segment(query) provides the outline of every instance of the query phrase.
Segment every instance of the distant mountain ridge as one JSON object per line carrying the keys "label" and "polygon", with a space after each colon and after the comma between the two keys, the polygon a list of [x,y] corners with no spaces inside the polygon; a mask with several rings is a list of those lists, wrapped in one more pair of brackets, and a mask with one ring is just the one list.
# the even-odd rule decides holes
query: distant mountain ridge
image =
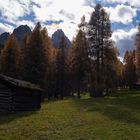
{"label": "distant mountain ridge", "polygon": [[25,25],[22,25],[18,27],[13,30],[13,35],[18,39],[16,40],[20,43],[18,44],[21,44],[23,39],[25,36],[26,35],[28,34],[29,36],[32,32],[29,26]]}
{"label": "distant mountain ridge", "polygon": [[[19,44],[20,46],[21,44],[23,39],[26,34],[30,35],[32,32],[29,26],[27,25],[22,25],[18,27],[13,30],[13,35],[16,37]],[[61,42],[61,40],[63,36],[66,43],[66,46],[69,47],[71,46],[71,42],[70,41],[63,31],[61,30],[63,29],[58,29],[57,31],[53,33],[52,38],[52,43],[54,47],[58,48],[59,46],[60,40]],[[7,39],[10,34],[11,33],[5,32],[1,34],[0,37],[0,49],[4,44],[4,43]]]}
{"label": "distant mountain ridge", "polygon": [[52,42],[54,47],[57,48],[59,47],[59,44],[62,38],[63,36],[67,47],[70,47],[71,46],[71,42],[70,41],[63,31],[61,30],[63,29],[58,29],[57,31],[52,34]]}
{"label": "distant mountain ridge", "polygon": [[[32,32],[29,26],[25,25],[22,25],[14,29],[12,34],[16,37],[19,44],[20,45],[21,44],[23,39],[26,34],[30,35]],[[0,37],[0,46],[1,48],[4,44],[4,43],[7,39],[10,34],[11,33],[5,32],[1,34]]]}

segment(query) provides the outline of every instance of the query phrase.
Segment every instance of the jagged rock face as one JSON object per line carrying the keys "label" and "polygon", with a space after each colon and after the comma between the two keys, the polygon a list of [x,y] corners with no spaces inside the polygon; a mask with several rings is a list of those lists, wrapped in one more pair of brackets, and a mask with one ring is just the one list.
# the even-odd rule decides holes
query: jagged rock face
{"label": "jagged rock face", "polygon": [[58,46],[59,48],[59,44],[63,36],[64,36],[65,42],[66,42],[66,46],[69,47],[71,46],[71,43],[69,39],[68,38],[61,29],[59,29],[55,32],[54,33],[52,36],[52,40],[53,46],[57,48]]}
{"label": "jagged rock face", "polygon": [[[18,27],[13,30],[13,35],[16,37],[19,44],[20,46],[21,44],[23,39],[26,34],[30,35],[32,32],[29,26],[26,25],[22,25]],[[54,47],[58,48],[59,46],[60,40],[61,42],[62,37],[64,37],[66,44],[66,45],[68,49],[71,45],[71,43],[69,39],[68,38],[61,29],[58,29],[52,36],[52,42]],[[7,32],[3,33],[0,35],[0,46],[1,48],[4,44],[4,43],[7,39],[9,35],[9,33]]]}
{"label": "jagged rock face", "polygon": [[[15,29],[14,28],[13,34],[17,39],[17,40],[20,46],[20,44],[21,44],[23,39],[26,34],[30,35],[32,32],[29,26],[25,25],[22,25],[20,26]],[[7,32],[5,32],[1,34],[0,37],[0,46],[1,48],[4,44],[4,43],[7,39],[10,34]]]}
{"label": "jagged rock face", "polygon": [[25,25],[22,25],[20,26],[15,29],[14,28],[13,35],[18,39],[16,40],[20,43],[18,44],[21,44],[23,39],[26,34],[30,35],[32,32],[29,26]]}
{"label": "jagged rock face", "polygon": [[7,32],[5,32],[1,34],[0,37],[0,46],[1,48],[4,44],[4,43],[7,39],[10,34]]}

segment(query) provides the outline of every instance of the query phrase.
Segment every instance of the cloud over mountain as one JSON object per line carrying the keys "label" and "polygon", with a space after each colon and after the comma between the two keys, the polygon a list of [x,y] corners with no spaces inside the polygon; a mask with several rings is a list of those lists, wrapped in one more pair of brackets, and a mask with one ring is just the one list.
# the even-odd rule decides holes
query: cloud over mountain
{"label": "cloud over mountain", "polygon": [[136,17],[137,13],[136,14],[136,9],[131,7],[132,6],[129,6],[121,4],[122,5],[117,5],[115,8],[113,7],[106,8],[106,9],[108,12],[109,13],[111,22],[116,22],[120,23],[119,22],[124,24],[128,24],[132,22],[134,17]]}
{"label": "cloud over mountain", "polygon": [[128,50],[133,50],[135,47],[135,38],[137,31],[137,29],[136,28],[132,28],[134,29],[130,29],[129,31],[120,30],[116,30],[112,35],[112,39],[115,41],[116,45],[118,48],[120,55],[120,56],[124,56],[125,51]]}
{"label": "cloud over mountain", "polygon": [[[6,31],[11,32],[15,28],[21,25],[25,25],[25,24],[29,25],[32,30],[35,25],[39,20],[41,22],[43,26],[47,27],[50,36],[58,29],[62,29],[68,37],[72,40],[73,36],[76,34],[77,30],[77,26],[79,23],[82,16],[85,15],[88,22],[91,13],[94,9],[95,4],[96,6],[96,3],[101,3],[105,8],[108,13],[109,13],[111,22],[113,24],[115,24],[115,29],[112,25],[112,29],[114,32],[112,37],[115,41],[118,48],[120,49],[124,43],[118,43],[121,39],[114,38],[114,34],[129,34],[131,30],[133,30],[137,25],[140,20],[139,13],[140,15],[140,4],[139,0],[77,0],[73,1],[59,0],[0,0],[0,33],[2,33]],[[123,41],[126,42],[130,42],[133,46],[134,40],[126,37]]]}

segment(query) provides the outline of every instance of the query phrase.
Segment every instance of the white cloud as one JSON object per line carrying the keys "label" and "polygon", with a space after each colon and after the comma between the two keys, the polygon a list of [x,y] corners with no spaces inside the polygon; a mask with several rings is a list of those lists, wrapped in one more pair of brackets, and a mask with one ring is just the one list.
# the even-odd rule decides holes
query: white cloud
{"label": "white cloud", "polygon": [[75,15],[72,13],[70,13],[66,11],[63,9],[59,11],[59,13],[66,17],[70,20],[74,20],[75,19]]}
{"label": "white cloud", "polygon": [[44,25],[46,20],[55,20],[60,21],[58,20],[62,20],[65,22],[58,24],[60,25],[53,24],[49,26],[47,26],[48,30],[48,31],[50,34],[57,29],[60,28],[64,31],[69,38],[72,39],[73,36],[76,31],[77,27],[77,26],[80,22],[82,16],[85,15],[87,19],[88,20],[89,20],[90,14],[93,10],[93,8],[88,5],[85,5],[85,0],[75,0],[73,3],[72,1],[60,0],[47,1],[43,0],[44,1],[33,0],[36,5],[34,5],[32,9],[35,15],[36,22],[39,21],[43,22]]}
{"label": "white cloud", "polygon": [[105,8],[108,13],[109,13],[111,22],[116,22],[126,24],[128,24],[132,22],[134,17],[136,17],[137,14],[136,9],[131,7],[132,6],[127,6],[122,4],[120,5],[115,6],[117,7],[113,7]]}
{"label": "white cloud", "polygon": [[95,7],[96,3],[96,0],[85,0],[84,3],[84,5],[88,5],[92,7]]}
{"label": "white cloud", "polygon": [[[77,30],[77,24],[72,24],[65,22],[58,24],[54,24],[47,26],[47,29],[50,36],[58,29],[63,29],[63,30],[67,37],[71,40],[73,39],[74,35],[76,35],[76,30],[77,32],[76,28]],[[45,26],[44,24],[43,26]]]}
{"label": "white cloud", "polygon": [[63,19],[65,21],[69,20],[73,20],[77,22],[79,22],[81,17],[83,14],[87,14],[93,10],[90,6],[84,6],[84,0],[78,0],[74,1],[74,3],[71,1],[62,0],[58,0],[48,1],[43,0],[44,2],[37,0],[32,0],[37,4],[35,5],[34,5],[32,10],[33,10],[34,13],[37,21],[38,20],[45,22],[47,20],[58,20]]}
{"label": "white cloud", "polygon": [[27,14],[28,12],[29,14],[29,9],[27,5],[27,3],[26,5],[24,1],[24,3],[20,3],[21,0],[20,1],[14,0],[0,0],[0,12],[2,17],[8,20],[13,20],[18,19],[18,18],[23,16]]}
{"label": "white cloud", "polygon": [[133,29],[128,30],[130,31],[118,30],[114,31],[112,35],[112,39],[114,40],[117,47],[120,53],[120,56],[123,57],[126,50],[133,50],[135,47],[135,37],[137,32],[137,28],[133,28]]}
{"label": "white cloud", "polygon": [[0,34],[4,32],[12,32],[13,28],[13,27],[7,24],[1,23],[0,24]]}
{"label": "white cloud", "polygon": [[138,8],[139,6],[140,8],[140,1],[138,0],[103,0],[106,2],[110,3],[114,3],[125,4],[126,3],[130,5]]}
{"label": "white cloud", "polygon": [[[21,25],[21,24],[25,25],[26,24],[30,26],[33,29],[36,23],[36,22],[41,21],[42,25],[47,27],[48,32],[50,36],[56,30],[61,28],[70,39],[72,40],[73,36],[75,35],[78,28],[77,26],[80,22],[81,17],[84,15],[86,16],[86,21],[89,21],[90,15],[93,10],[95,10],[91,7],[95,7],[96,0],[77,0],[73,1],[63,0],[0,0],[0,16],[1,14],[0,20],[3,20],[14,24],[17,26]],[[137,8],[135,7],[140,7],[140,3],[139,0],[103,0],[103,1],[112,3],[116,2],[120,4],[115,7],[107,7],[105,8],[110,15],[110,18],[111,22],[115,22],[120,23],[127,24],[132,22],[134,17],[136,17]],[[117,46],[120,51],[120,55],[123,56],[125,51],[125,50],[134,48],[134,43],[135,39],[136,29],[130,29],[128,32],[123,30],[117,30],[113,33],[112,38],[116,43]],[[14,27],[5,23],[0,23],[0,33],[4,32],[5,31],[12,31]],[[44,23],[48,20],[61,20],[65,21],[58,24],[47,25]],[[30,14],[33,13],[35,17],[35,22],[31,19],[32,20],[28,20],[21,17],[23,17]],[[126,5],[125,6],[126,2],[132,6],[130,6]]]}
{"label": "white cloud", "polygon": [[[1,14],[0,20],[4,20],[5,22],[14,24],[14,25],[18,26],[22,24],[26,24],[33,28],[34,24],[38,22],[39,20],[45,27],[45,22],[48,20],[53,20],[57,21],[61,20],[65,21],[59,25],[54,24],[49,26],[50,25],[47,25],[48,31],[50,34],[57,29],[60,28],[66,32],[66,34],[70,36],[71,39],[73,35],[77,28],[77,24],[79,24],[80,20],[83,15],[85,15],[88,20],[90,16],[90,14],[93,10],[94,9],[87,5],[83,5],[85,4],[85,0],[77,0],[73,2],[72,1],[60,0],[0,0],[0,16]],[[31,13],[34,14],[35,18],[35,22],[33,21],[24,19],[23,17],[26,17],[26,15],[30,15]],[[5,30],[5,25],[3,30],[4,32]],[[7,27],[8,29],[8,25],[7,23]]]}
{"label": "white cloud", "polygon": [[18,20],[14,23],[16,23],[16,26],[24,25],[28,25],[32,30],[35,26],[35,23],[29,20],[22,20],[18,21]]}

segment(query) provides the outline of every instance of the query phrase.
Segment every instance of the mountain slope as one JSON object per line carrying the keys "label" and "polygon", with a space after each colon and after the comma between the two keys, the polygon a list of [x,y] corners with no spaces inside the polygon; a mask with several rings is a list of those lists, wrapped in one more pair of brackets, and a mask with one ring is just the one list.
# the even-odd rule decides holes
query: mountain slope
{"label": "mountain slope", "polygon": [[13,34],[17,39],[19,43],[20,44],[21,44],[23,39],[26,34],[30,35],[32,32],[29,26],[25,25],[22,25],[18,27],[13,30]]}
{"label": "mountain slope", "polygon": [[[22,25],[18,27],[13,30],[13,35],[16,37],[19,44],[20,45],[21,44],[23,39],[26,34],[30,35],[32,32],[29,26],[25,25]],[[0,46],[1,48],[4,44],[4,43],[7,39],[10,34],[7,32],[5,32],[1,34],[0,37]]]}
{"label": "mountain slope", "polygon": [[57,31],[53,33],[52,38],[52,42],[54,47],[58,48],[59,46],[59,44],[63,36],[64,36],[65,42],[66,42],[66,46],[69,47],[71,46],[71,43],[69,39],[68,38],[61,29],[58,29]]}

